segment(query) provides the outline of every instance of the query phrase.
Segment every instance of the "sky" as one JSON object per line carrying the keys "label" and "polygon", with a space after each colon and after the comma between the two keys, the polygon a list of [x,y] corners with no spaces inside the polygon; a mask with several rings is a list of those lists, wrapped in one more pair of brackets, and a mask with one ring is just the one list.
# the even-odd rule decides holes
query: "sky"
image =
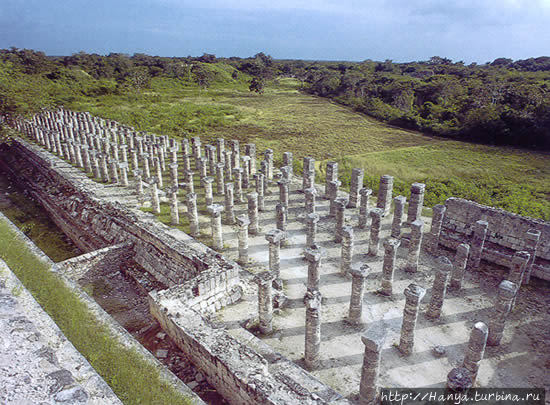
{"label": "sky", "polygon": [[455,61],[484,63],[502,57],[517,59],[550,55],[550,0],[247,0],[0,0],[0,48],[18,47],[42,51],[49,55],[68,55],[82,51],[101,54],[116,52],[131,54],[140,53],[163,56],[199,56],[207,52],[220,57],[249,57],[261,51],[278,59],[335,60],[363,61],[367,59],[400,62],[428,60],[432,56],[447,57]]}

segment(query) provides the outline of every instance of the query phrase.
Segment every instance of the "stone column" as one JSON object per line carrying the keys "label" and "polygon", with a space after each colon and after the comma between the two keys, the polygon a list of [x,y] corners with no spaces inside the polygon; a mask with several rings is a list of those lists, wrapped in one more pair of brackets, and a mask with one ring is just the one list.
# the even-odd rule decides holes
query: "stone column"
{"label": "stone column", "polygon": [[190,232],[191,236],[196,237],[199,235],[199,220],[197,207],[196,194],[194,193],[188,193],[186,197],[187,213],[190,226]]}
{"label": "stone column", "polygon": [[187,193],[194,193],[194,177],[193,179],[194,172],[190,171],[185,171],[184,174],[184,179]]}
{"label": "stone column", "polygon": [[418,269],[418,265],[421,248],[422,240],[422,230],[424,223],[421,219],[417,219],[410,224],[411,230],[409,243],[408,250],[407,261],[405,270],[409,272],[416,272]]}
{"label": "stone column", "polygon": [[275,279],[280,279],[280,244],[284,237],[284,232],[278,229],[274,229],[266,233],[265,237],[269,244],[269,270],[273,275]]}
{"label": "stone column", "polygon": [[158,179],[158,186],[162,188],[163,186],[162,169],[160,161],[158,157],[155,157],[153,158],[155,170],[157,179]]}
{"label": "stone column", "polygon": [[341,275],[346,276],[351,270],[352,260],[354,252],[354,234],[352,226],[344,226],[341,231],[342,235],[341,261],[340,271]]}
{"label": "stone column", "polygon": [[238,253],[239,251],[238,263],[243,266],[247,266],[249,261],[248,254],[248,228],[250,221],[247,215],[244,214],[237,216],[236,220],[238,227]]}
{"label": "stone column", "polygon": [[372,194],[372,190],[364,187],[360,191],[360,201],[358,225],[360,229],[365,229],[367,225],[367,221],[370,209],[369,208],[369,198]]}
{"label": "stone column", "polygon": [[536,254],[537,249],[539,244],[541,233],[539,230],[531,229],[527,231],[525,241],[524,249],[529,253],[530,257],[529,261],[525,270],[524,278],[523,283],[525,284],[529,284],[533,265],[535,260]]}
{"label": "stone column", "polygon": [[385,252],[384,256],[382,276],[380,293],[387,296],[391,296],[393,292],[393,281],[395,265],[395,261],[398,247],[400,246],[401,240],[393,238],[388,238],[390,239],[385,240],[383,244]]}
{"label": "stone column", "polygon": [[264,176],[263,186],[264,190],[264,195],[270,194],[269,188],[268,186],[270,183],[267,177],[268,167],[268,163],[265,159],[261,161],[261,166],[260,171]]}
{"label": "stone column", "polygon": [[103,182],[110,182],[110,177],[108,168],[106,155],[102,153],[98,154],[100,161],[101,177]]}
{"label": "stone column", "polygon": [[421,218],[421,216],[423,205],[425,188],[425,184],[421,183],[413,183],[410,190],[411,192],[411,196],[409,202],[407,217],[407,223],[410,224],[416,220]]}
{"label": "stone column", "polygon": [[382,328],[377,325],[369,328],[366,332],[361,335],[362,342],[365,346],[361,375],[359,393],[359,405],[373,405],[378,403],[379,392],[379,388],[377,384],[379,375],[379,370],[382,350],[386,339],[387,331],[385,324]]}
{"label": "stone column", "polygon": [[172,187],[179,187],[178,176],[178,164],[176,161],[175,163],[171,163],[169,166],[170,170],[171,182]]}
{"label": "stone column", "polygon": [[250,156],[250,175],[253,176],[256,174],[256,145],[254,144],[246,144],[244,145],[245,151],[245,155]]}
{"label": "stone column", "polygon": [[376,256],[378,255],[379,247],[379,235],[381,227],[381,220],[383,213],[383,208],[375,208],[370,211],[369,215],[371,218],[370,236],[369,245],[369,255]]}
{"label": "stone column", "polygon": [[304,256],[308,263],[308,269],[307,290],[308,292],[317,291],[319,290],[320,274],[320,268],[322,253],[322,249],[316,245],[313,246],[304,250]]}
{"label": "stone column", "polygon": [[426,292],[425,289],[413,283],[411,284],[403,291],[406,299],[403,316],[403,320],[401,332],[400,342],[398,347],[402,354],[408,356],[413,352],[414,344],[414,335],[418,313],[420,303]]}
{"label": "stone column", "polygon": [[246,190],[250,187],[250,157],[248,156],[243,156],[241,157],[242,169],[242,188]]}
{"label": "stone column", "polygon": [[306,215],[306,248],[312,247],[315,243],[317,230],[317,223],[319,220],[319,215],[315,213],[310,213]]}
{"label": "stone column", "polygon": [[207,145],[206,147],[208,163],[209,171],[211,176],[214,176],[216,173],[216,150],[214,146],[212,145]]}
{"label": "stone column", "polygon": [[273,314],[273,297],[272,288],[273,276],[269,271],[265,271],[254,276],[254,280],[258,285],[258,309],[259,329],[261,334],[270,334],[273,330],[272,326]]}
{"label": "stone column", "polygon": [[448,373],[447,378],[447,387],[451,392],[460,393],[465,393],[473,386],[469,371],[462,367],[455,367]]}
{"label": "stone column", "polygon": [[276,228],[284,232],[284,237],[283,239],[287,240],[287,209],[280,203],[276,205]]}
{"label": "stone column", "polygon": [[286,208],[284,209],[288,209],[289,203],[289,186],[290,182],[287,180],[280,180],[279,182],[278,180],[279,190],[279,195],[281,204]]}
{"label": "stone column", "polygon": [[201,182],[205,192],[205,206],[207,207],[213,204],[213,193],[212,184],[214,180],[214,178],[210,177],[202,177]]}
{"label": "stone column", "polygon": [[225,194],[224,193],[225,188],[224,173],[224,163],[217,163],[216,166],[216,194],[220,196]]}
{"label": "stone column", "polygon": [[330,189],[330,182],[338,180],[338,163],[333,161],[329,162],[327,162],[326,167],[325,193],[324,198],[326,199],[330,199],[331,194]]}
{"label": "stone column", "polygon": [[291,168],[290,169],[289,177],[290,176],[292,176],[293,168],[293,154],[290,152],[284,152],[283,155],[283,166]]}
{"label": "stone column", "polygon": [[319,355],[321,339],[321,320],[320,316],[321,312],[321,303],[322,299],[320,291],[308,291],[305,296],[306,315],[305,330],[305,351],[304,360],[306,368],[310,370],[317,368],[319,361]]}
{"label": "stone column", "polygon": [[226,181],[231,181],[233,180],[232,169],[232,162],[231,164],[232,155],[231,151],[226,150],[225,153],[225,157],[224,161],[225,167],[225,171]]}
{"label": "stone column", "polygon": [[230,142],[232,155],[231,160],[231,165],[232,169],[239,168],[240,166],[240,150],[239,141],[237,140],[231,140]]}
{"label": "stone column", "polygon": [[160,202],[158,194],[157,182],[157,178],[151,178],[149,184],[150,182],[151,194],[151,200],[152,212],[156,214],[160,214]]}
{"label": "stone column", "polygon": [[216,141],[216,147],[217,159],[220,163],[225,161],[225,140],[222,138],[218,138]]}
{"label": "stone column", "polygon": [[338,190],[341,184],[341,182],[337,180],[329,182],[329,215],[331,216],[335,216],[336,214],[336,208],[335,201],[338,196]]}
{"label": "stone column", "polygon": [[444,256],[440,256],[437,260],[436,267],[437,265],[434,281],[433,283],[431,299],[429,305],[426,316],[431,319],[440,319],[441,311],[446,293],[446,288],[451,271],[453,266],[450,260]]}
{"label": "stone column", "polygon": [[110,159],[109,161],[110,171],[111,183],[116,184],[120,183],[119,182],[118,163],[118,161],[114,159]]}
{"label": "stone column", "polygon": [[201,179],[208,176],[207,170],[208,166],[207,163],[207,159],[204,157],[200,157],[197,162],[197,166],[199,174],[199,178],[201,178]]}
{"label": "stone column", "polygon": [[139,201],[141,201],[143,197],[144,192],[143,192],[142,171],[143,170],[137,169],[133,170],[134,178],[135,176],[136,186],[136,192],[138,200]]}
{"label": "stone column", "polygon": [[235,193],[237,201],[242,202],[244,201],[242,185],[242,174],[243,170],[239,167],[240,168],[235,168],[233,169],[233,173],[235,188]]}
{"label": "stone column", "polygon": [[344,226],[345,222],[345,208],[348,202],[348,198],[342,197],[338,198],[334,201],[335,209],[336,225],[334,241],[339,244],[342,240],[342,230]]}
{"label": "stone column", "polygon": [[442,224],[444,216],[446,211],[446,206],[439,204],[434,206],[432,210],[433,212],[431,227],[429,235],[426,241],[428,251],[435,255],[437,252]]}
{"label": "stone column", "polygon": [[183,168],[184,172],[187,171],[191,171],[191,155],[187,154],[183,154],[182,162],[183,164]]}
{"label": "stone column", "polygon": [[365,281],[370,271],[369,265],[365,263],[360,265],[354,265],[351,270],[350,273],[352,277],[350,304],[347,322],[354,325],[358,325],[364,323],[362,319],[363,300],[364,296]]}
{"label": "stone column", "polygon": [[462,366],[470,372],[470,376],[472,380],[472,385],[475,384],[480,364],[484,354],[488,333],[488,328],[484,322],[477,322],[472,329],[467,349],[466,348],[464,359]]}
{"label": "stone column", "polygon": [[248,206],[248,216],[250,221],[249,228],[249,232],[251,235],[255,235],[259,234],[260,230],[259,226],[258,203],[258,195],[255,191],[251,193],[247,194]]}
{"label": "stone column", "polygon": [[180,223],[179,218],[179,211],[177,194],[178,192],[178,187],[174,186],[171,186],[167,191],[170,195],[170,204],[171,224],[173,225],[177,225]]}
{"label": "stone column", "polygon": [[224,197],[225,207],[225,220],[227,224],[235,224],[234,202],[233,183],[225,183],[225,193]]}
{"label": "stone column", "polygon": [[213,245],[215,250],[219,251],[223,251],[223,239],[221,217],[221,213],[224,208],[222,205],[216,204],[212,204],[207,206],[207,208],[211,215],[211,226]]}
{"label": "stone column", "polygon": [[455,254],[452,273],[451,275],[450,288],[458,290],[461,289],[462,284],[470,249],[470,245],[464,243],[459,245],[458,246]]}
{"label": "stone column", "polygon": [[256,173],[254,176],[256,181],[255,186],[256,191],[258,195],[258,207],[259,211],[265,211],[265,207],[264,188],[264,175],[261,173]]}
{"label": "stone column", "polygon": [[383,175],[380,179],[378,195],[377,203],[377,207],[383,210],[382,216],[386,216],[390,211],[392,198],[394,177],[388,175]]}
{"label": "stone column", "polygon": [[191,139],[191,143],[192,153],[194,157],[195,161],[196,166],[198,162],[198,161],[201,157],[201,141],[199,137],[192,137]]}
{"label": "stone column", "polygon": [[143,155],[142,153],[142,164],[145,178],[148,179],[151,177],[149,161],[149,154],[144,153]]}
{"label": "stone column", "polygon": [[128,168],[128,164],[123,162],[118,164],[118,167],[120,171],[121,175],[121,185],[125,187],[128,187],[128,174],[127,176]]}
{"label": "stone column", "polygon": [[310,214],[311,213],[315,213],[315,205],[317,192],[316,188],[312,187],[311,187],[304,190],[305,196],[305,205],[306,213]]}
{"label": "stone column", "polygon": [[401,229],[403,220],[404,208],[407,199],[403,196],[399,196],[394,198],[394,207],[392,224],[391,231],[391,237],[395,238],[399,238],[401,235]]}
{"label": "stone column", "polygon": [[170,162],[171,164],[176,163],[178,163],[178,155],[177,157],[178,148],[176,147],[172,147],[169,149],[170,153]]}
{"label": "stone column", "polygon": [[480,220],[475,223],[471,240],[469,260],[467,266],[468,270],[478,269],[481,260],[484,244],[488,228],[488,222],[486,221]]}
{"label": "stone column", "polygon": [[267,181],[273,180],[273,172],[274,168],[273,155],[273,150],[271,149],[266,149],[264,153],[264,158],[267,163],[267,172],[265,173]]}
{"label": "stone column", "polygon": [[506,320],[512,308],[513,300],[517,292],[517,285],[509,280],[503,280],[499,286],[498,295],[495,302],[493,313],[489,318],[487,344],[491,346],[499,346],[502,338]]}
{"label": "stone column", "polygon": [[517,287],[516,295],[512,302],[512,310],[515,305],[516,298],[520,288],[523,282],[524,273],[528,262],[529,262],[530,256],[526,251],[519,251],[514,254],[512,259],[508,276],[508,280],[518,286]]}
{"label": "stone column", "polygon": [[313,187],[315,182],[315,160],[310,157],[303,157],[303,177],[302,190]]}
{"label": "stone column", "polygon": [[348,208],[355,208],[358,206],[359,196],[359,190],[363,187],[364,173],[363,169],[357,168],[352,169],[351,178],[349,198]]}

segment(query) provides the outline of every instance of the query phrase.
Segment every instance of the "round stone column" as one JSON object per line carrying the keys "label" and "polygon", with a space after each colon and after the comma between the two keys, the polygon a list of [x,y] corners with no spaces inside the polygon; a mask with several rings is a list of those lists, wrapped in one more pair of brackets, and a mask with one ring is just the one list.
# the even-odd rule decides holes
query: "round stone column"
{"label": "round stone column", "polygon": [[225,207],[225,220],[227,224],[234,224],[235,222],[234,202],[233,183],[224,183],[225,191],[224,199]]}
{"label": "round stone column", "polygon": [[273,330],[272,324],[273,316],[273,294],[272,290],[273,274],[267,271],[258,274],[254,277],[254,281],[258,284],[258,309],[259,329],[261,334],[270,334]]}
{"label": "round stone column", "polygon": [[381,227],[381,222],[383,211],[381,208],[375,208],[370,211],[369,215],[371,218],[370,236],[369,245],[369,255],[376,256],[378,255],[379,247],[380,240],[379,235]]}
{"label": "round stone column", "polygon": [[363,302],[365,285],[365,281],[370,271],[370,269],[367,263],[353,266],[350,272],[352,279],[350,303],[347,322],[354,325],[358,325],[363,323],[362,316]]}
{"label": "round stone column", "polygon": [[437,259],[435,276],[432,289],[432,293],[426,316],[431,319],[440,319],[441,311],[446,293],[446,288],[451,271],[453,266],[450,260],[447,257],[441,256]]}
{"label": "round stone column", "polygon": [[259,234],[260,230],[259,225],[258,202],[258,195],[255,191],[247,195],[248,205],[248,216],[250,220],[249,228],[249,232],[251,235],[255,235]]}
{"label": "round stone column", "polygon": [[284,233],[283,231],[275,229],[268,232],[265,236],[266,239],[269,243],[269,268],[273,275],[276,280],[280,279],[280,244],[284,237]]}
{"label": "round stone column", "polygon": [[223,251],[223,238],[221,218],[221,213],[224,208],[222,205],[216,204],[210,204],[207,208],[211,215],[211,226],[213,245],[215,250],[219,251]]}
{"label": "round stone column", "polygon": [[492,315],[489,319],[487,344],[491,346],[496,346],[500,345],[503,335],[506,320],[512,308],[512,303],[517,291],[517,285],[509,280],[503,280],[499,286],[498,295],[495,302],[495,306]]}
{"label": "round stone column", "polygon": [[472,385],[475,384],[480,364],[484,354],[488,333],[488,329],[485,323],[481,322],[477,322],[472,329],[469,342],[465,354],[464,360],[462,366],[470,372],[470,376],[472,380]]}
{"label": "round stone column", "polygon": [[404,196],[398,196],[394,198],[394,207],[392,224],[391,233],[391,237],[395,238],[399,238],[401,235],[401,230],[403,219],[404,210],[406,199]]}
{"label": "round stone column", "polygon": [[425,289],[415,284],[411,284],[403,291],[406,299],[404,310],[400,341],[398,348],[402,354],[408,356],[413,352],[414,344],[414,335],[420,303],[426,292]]}
{"label": "round stone column", "polygon": [[409,272],[417,272],[421,248],[422,240],[422,230],[424,223],[421,219],[417,219],[410,224],[411,230],[409,244],[409,248],[407,257],[407,261],[405,270]]}
{"label": "round stone column", "polygon": [[196,195],[195,193],[188,193],[186,197],[187,213],[190,226],[190,232],[191,236],[195,237],[199,236],[199,222],[197,206]]}
{"label": "round stone column", "polygon": [[391,296],[393,292],[393,281],[395,266],[395,262],[396,258],[397,250],[400,245],[401,241],[394,238],[390,238],[385,240],[383,244],[385,252],[384,256],[382,276],[380,293],[387,296]]}
{"label": "round stone column", "polygon": [[358,225],[360,229],[365,229],[367,225],[368,216],[370,211],[369,208],[369,198],[372,194],[372,190],[364,187],[359,191],[360,195],[360,201]]}
{"label": "round stone column", "polygon": [[380,327],[376,324],[361,335],[361,340],[365,347],[360,383],[359,394],[359,405],[373,405],[378,403],[379,390],[378,383],[379,371],[381,355],[387,334],[387,330],[385,326]]}
{"label": "round stone column", "polygon": [[309,370],[313,370],[318,367],[320,354],[321,334],[321,302],[322,298],[319,291],[308,291],[304,297],[306,308],[305,333],[305,348],[304,359],[305,367]]}
{"label": "round stone column", "polygon": [[243,266],[247,266],[249,261],[248,254],[248,226],[250,222],[247,215],[243,214],[236,217],[236,221],[238,228],[238,251],[239,255],[238,259],[238,263]]}
{"label": "round stone column", "polygon": [[464,243],[459,245],[458,246],[455,254],[452,273],[451,275],[450,288],[457,290],[461,289],[462,284],[465,271],[469,254],[470,246]]}
{"label": "round stone column", "polygon": [[377,204],[377,208],[383,209],[382,216],[386,216],[390,211],[392,198],[394,177],[388,175],[383,175],[380,179],[378,195]]}
{"label": "round stone column", "polygon": [[341,262],[340,271],[341,275],[345,276],[350,273],[351,269],[353,253],[354,253],[354,234],[352,226],[344,226],[342,230],[342,239],[341,258]]}

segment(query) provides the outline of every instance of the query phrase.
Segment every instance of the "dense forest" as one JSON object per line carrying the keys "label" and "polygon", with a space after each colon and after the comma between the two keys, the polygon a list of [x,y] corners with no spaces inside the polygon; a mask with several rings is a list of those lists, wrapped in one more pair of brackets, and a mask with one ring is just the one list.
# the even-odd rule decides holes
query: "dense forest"
{"label": "dense forest", "polygon": [[303,91],[322,97],[328,98],[396,126],[412,129],[439,136],[488,144],[521,146],[541,150],[550,150],[550,56],[514,61],[503,57],[482,65],[462,63],[436,56],[427,61],[404,63],[366,61],[362,62],[332,62],[289,60],[275,60],[262,52],[250,58],[219,58],[208,53],[198,57],[162,57],[139,54],[129,55],[114,53],[105,56],[81,52],[70,56],[50,57],[41,52],[25,49],[9,48],[0,51],[0,113],[4,114],[33,112],[43,107],[69,103],[76,98],[146,90],[154,77],[170,77],[205,88],[217,82],[246,81],[251,91],[262,93],[266,82],[282,76],[293,77],[301,81]]}

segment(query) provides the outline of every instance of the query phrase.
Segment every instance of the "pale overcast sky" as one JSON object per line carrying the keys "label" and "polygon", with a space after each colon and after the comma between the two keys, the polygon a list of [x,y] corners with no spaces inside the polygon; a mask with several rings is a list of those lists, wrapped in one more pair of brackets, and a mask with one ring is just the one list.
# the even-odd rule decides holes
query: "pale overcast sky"
{"label": "pale overcast sky", "polygon": [[246,57],[262,51],[276,58],[339,60],[391,59],[398,62],[428,59],[436,55],[459,61],[483,63],[502,56],[517,59],[550,55],[550,0],[324,0],[318,1],[298,0],[0,0],[0,48],[16,47],[40,50],[49,55],[68,55],[82,50],[91,53],[107,54],[111,52],[138,53],[166,56],[198,56],[205,52],[225,57],[234,56]]}

